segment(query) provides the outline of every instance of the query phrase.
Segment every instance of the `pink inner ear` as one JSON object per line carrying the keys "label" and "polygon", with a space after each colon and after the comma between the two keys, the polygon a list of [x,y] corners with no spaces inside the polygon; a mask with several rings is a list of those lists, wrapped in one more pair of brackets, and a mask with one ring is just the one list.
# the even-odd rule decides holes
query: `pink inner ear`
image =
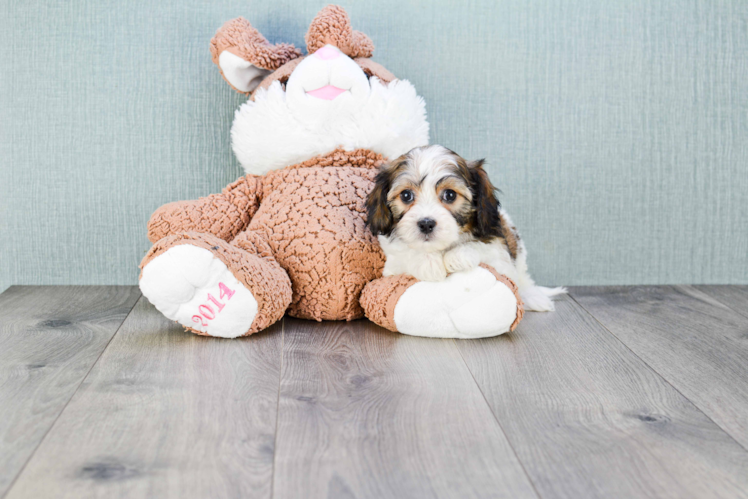
{"label": "pink inner ear", "polygon": [[320,88],[312,91],[307,91],[307,94],[312,96],[318,98],[326,100],[332,100],[347,90],[330,85],[325,86]]}

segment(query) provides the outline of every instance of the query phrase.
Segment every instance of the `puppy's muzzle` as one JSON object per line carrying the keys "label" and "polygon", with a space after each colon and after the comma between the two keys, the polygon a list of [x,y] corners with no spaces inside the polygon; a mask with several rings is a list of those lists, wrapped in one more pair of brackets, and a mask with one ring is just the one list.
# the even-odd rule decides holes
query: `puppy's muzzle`
{"label": "puppy's muzzle", "polygon": [[417,225],[421,233],[428,235],[428,234],[432,233],[436,225],[436,220],[429,218],[425,218],[418,221]]}

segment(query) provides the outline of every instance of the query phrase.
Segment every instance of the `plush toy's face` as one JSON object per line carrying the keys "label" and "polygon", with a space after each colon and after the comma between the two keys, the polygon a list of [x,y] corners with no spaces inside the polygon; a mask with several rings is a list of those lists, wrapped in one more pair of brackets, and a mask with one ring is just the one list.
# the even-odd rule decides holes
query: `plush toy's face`
{"label": "plush toy's face", "polygon": [[[234,152],[247,173],[259,175],[307,160],[342,147],[347,150],[365,148],[393,159],[415,147],[428,144],[428,124],[423,100],[407,80],[398,80],[384,68],[368,59],[374,47],[365,35],[352,31],[343,10],[329,5],[313,22],[307,37],[310,54],[304,57],[293,47],[283,44],[272,46],[244,20],[235,20],[223,27],[212,41],[213,55],[225,78],[235,88],[245,92],[252,91],[251,99],[237,110],[231,132]],[[284,56],[286,61],[273,66],[267,61],[279,60]],[[236,47],[237,39],[248,45]]]}
{"label": "plush toy's face", "polygon": [[354,114],[361,108],[369,97],[371,90],[369,79],[359,65],[333,45],[326,45],[299,63],[287,81],[285,88],[287,105],[296,117],[309,124],[326,121],[337,118],[341,114]]}

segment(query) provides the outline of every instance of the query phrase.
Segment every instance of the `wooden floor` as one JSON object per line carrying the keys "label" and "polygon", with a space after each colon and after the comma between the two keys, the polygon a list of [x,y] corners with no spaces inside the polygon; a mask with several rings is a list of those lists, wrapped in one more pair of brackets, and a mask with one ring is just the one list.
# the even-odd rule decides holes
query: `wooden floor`
{"label": "wooden floor", "polygon": [[10,287],[0,298],[0,496],[17,497],[748,497],[748,287],[679,286],[675,287],[578,287],[557,303],[556,313],[528,313],[515,333],[478,341],[421,339],[390,333],[368,322],[315,323],[287,318],[266,332],[235,341],[192,336],[159,314],[134,287]]}

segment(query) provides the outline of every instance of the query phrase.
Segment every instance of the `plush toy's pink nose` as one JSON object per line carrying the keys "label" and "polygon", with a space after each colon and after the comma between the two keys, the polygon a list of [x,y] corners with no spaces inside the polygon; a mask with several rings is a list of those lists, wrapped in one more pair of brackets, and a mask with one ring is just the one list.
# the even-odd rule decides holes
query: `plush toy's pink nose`
{"label": "plush toy's pink nose", "polygon": [[321,59],[325,60],[329,60],[337,58],[340,54],[339,50],[331,46],[324,46],[316,51],[314,54]]}

